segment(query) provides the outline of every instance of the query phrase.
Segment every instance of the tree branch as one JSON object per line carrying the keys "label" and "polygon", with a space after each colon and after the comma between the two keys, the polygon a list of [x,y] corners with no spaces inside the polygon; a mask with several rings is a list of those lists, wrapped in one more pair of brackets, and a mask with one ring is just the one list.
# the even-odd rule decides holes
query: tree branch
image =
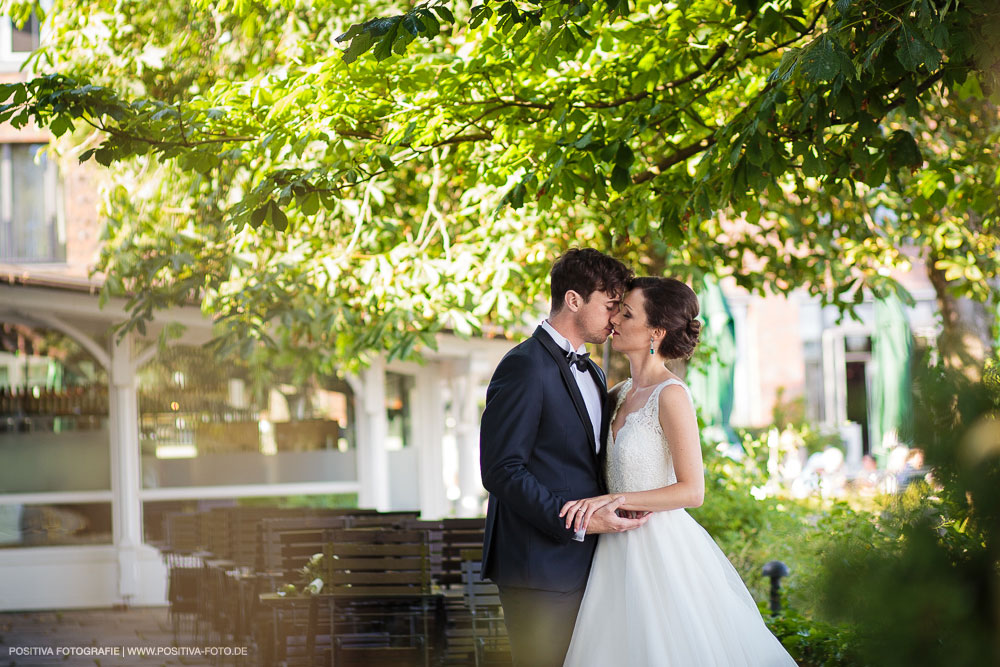
{"label": "tree branch", "polygon": [[635,175],[632,180],[633,184],[636,185],[649,181],[665,171],[674,165],[683,161],[706,150],[716,143],[716,139],[712,136],[708,136],[704,138],[676,151],[672,154],[662,159],[652,168],[641,173]]}

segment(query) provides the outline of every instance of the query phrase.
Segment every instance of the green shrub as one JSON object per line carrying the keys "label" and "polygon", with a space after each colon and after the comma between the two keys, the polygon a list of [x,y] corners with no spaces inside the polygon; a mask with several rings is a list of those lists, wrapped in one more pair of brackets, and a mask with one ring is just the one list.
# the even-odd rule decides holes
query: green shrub
{"label": "green shrub", "polygon": [[873,531],[873,516],[867,512],[854,510],[845,503],[812,498],[802,500],[770,497],[754,498],[754,488],[762,489],[766,483],[766,473],[754,453],[764,447],[765,433],[760,440],[749,440],[744,444],[748,455],[741,461],[736,461],[710,448],[705,453],[706,488],[704,505],[689,512],[712,536],[740,574],[757,601],[767,600],[770,583],[761,574],[762,565],[773,560],[783,561],[792,573],[783,582],[783,589],[789,603],[801,613],[810,616],[818,614],[817,602],[823,581],[822,570],[823,555],[839,540],[853,535],[862,540]]}
{"label": "green shrub", "polygon": [[958,667],[1000,664],[1000,432],[1000,416],[994,391],[959,375],[935,368],[919,373],[915,391],[913,441],[924,450],[926,463],[932,467],[932,487],[919,482],[883,510],[874,533],[862,539],[843,539],[825,557],[824,607],[832,617],[852,626],[857,649],[869,664],[879,667],[945,665]]}
{"label": "green shrub", "polygon": [[864,663],[853,647],[853,638],[851,632],[846,628],[806,618],[792,609],[773,617],[763,610],[768,628],[773,632],[800,667],[860,667]]}

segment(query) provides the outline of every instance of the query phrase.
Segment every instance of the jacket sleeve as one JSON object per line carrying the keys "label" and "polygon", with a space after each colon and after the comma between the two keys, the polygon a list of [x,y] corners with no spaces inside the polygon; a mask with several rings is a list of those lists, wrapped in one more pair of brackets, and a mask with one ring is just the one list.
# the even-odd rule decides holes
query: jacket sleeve
{"label": "jacket sleeve", "polygon": [[527,466],[535,446],[544,403],[542,383],[537,376],[537,364],[525,356],[516,354],[505,357],[496,370],[490,384],[481,424],[480,452],[481,472],[484,487],[508,508],[558,542],[568,542],[573,536],[573,532],[567,529],[558,514],[566,500],[554,494],[529,471]]}

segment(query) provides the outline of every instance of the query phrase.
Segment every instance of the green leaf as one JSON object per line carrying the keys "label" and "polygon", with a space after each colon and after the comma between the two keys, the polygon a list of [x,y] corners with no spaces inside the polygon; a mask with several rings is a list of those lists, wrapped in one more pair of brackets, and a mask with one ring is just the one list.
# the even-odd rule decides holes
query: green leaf
{"label": "green leaf", "polygon": [[888,163],[891,168],[896,169],[907,167],[913,169],[919,168],[923,163],[923,158],[916,140],[909,131],[900,129],[893,132],[888,141]]}
{"label": "green leaf", "polygon": [[455,23],[455,18],[453,14],[447,6],[441,5],[430,7],[435,12],[440,16],[442,20],[452,23]]}
{"label": "green leaf", "polygon": [[798,19],[788,15],[782,15],[783,20],[797,32],[802,35],[807,34],[808,30],[805,24],[804,24]]}
{"label": "green leaf", "polygon": [[23,84],[17,83],[5,83],[0,85],[0,102],[6,102],[19,87],[23,87]]}
{"label": "green leaf", "polygon": [[111,165],[116,160],[113,148],[105,144],[94,151],[93,156],[98,163],[106,167]]}
{"label": "green leaf", "polygon": [[342,60],[347,64],[351,64],[361,55],[368,51],[374,45],[374,36],[369,32],[364,32],[353,39],[350,44],[342,56]]}
{"label": "green leaf", "polygon": [[469,23],[472,28],[478,28],[480,25],[493,16],[493,9],[484,5],[476,5],[470,11],[470,21]]}
{"label": "green leaf", "polygon": [[627,142],[623,140],[620,142],[615,158],[615,162],[616,166],[626,168],[626,170],[634,163],[635,159],[634,153]]}
{"label": "green leaf", "polygon": [[908,21],[902,21],[902,31],[897,40],[897,47],[896,55],[898,60],[907,70],[916,71],[923,65],[929,70],[936,70],[940,63],[940,53],[918,33]]}
{"label": "green leaf", "polygon": [[773,38],[781,26],[781,14],[772,7],[768,5],[763,12],[757,24],[756,37],[758,41],[768,38]]}
{"label": "green leaf", "polygon": [[862,56],[862,68],[868,71],[872,71],[874,63],[888,40],[895,32],[899,26],[893,26],[882,33],[866,50]]}
{"label": "green leaf", "polygon": [[320,204],[319,195],[316,191],[312,191],[302,198],[300,202],[299,207],[303,214],[310,216],[314,215],[318,212]]}
{"label": "green leaf", "polygon": [[811,177],[816,177],[821,176],[824,172],[824,165],[823,161],[818,155],[814,154],[812,150],[807,150],[802,157],[802,170],[804,175]]}
{"label": "green leaf", "polygon": [[273,201],[268,203],[267,212],[267,221],[272,227],[278,231],[285,231],[288,226],[288,220],[286,215],[277,203]]}
{"label": "green leaf", "polygon": [[354,39],[357,36],[368,31],[367,30],[368,23],[363,23],[361,24],[354,24],[344,33],[336,37],[335,41],[339,43]]}
{"label": "green leaf", "polygon": [[63,114],[55,117],[49,125],[49,129],[57,138],[68,132],[74,130],[74,125],[71,119]]}
{"label": "green leaf", "polygon": [[599,156],[602,161],[609,162],[617,155],[622,142],[616,141],[605,145],[600,151]]}
{"label": "green leaf", "polygon": [[794,73],[799,65],[800,59],[801,49],[796,47],[785,50],[779,65],[768,77],[767,82],[774,83],[778,81],[787,81]]}
{"label": "green leaf", "polygon": [[426,30],[426,28],[423,22],[413,14],[407,14],[402,21],[402,25],[411,35],[415,36]]}
{"label": "green leaf", "polygon": [[387,59],[392,54],[393,44],[396,38],[397,31],[394,29],[382,37],[375,46],[373,54],[377,61],[381,62]]}
{"label": "green leaf", "polygon": [[841,61],[830,40],[825,34],[815,42],[813,46],[802,54],[802,67],[805,74],[815,82],[828,81],[841,72]]}
{"label": "green leaf", "polygon": [[526,189],[524,183],[518,183],[512,190],[509,196],[510,205],[515,209],[519,209],[523,207],[524,199],[526,193]]}
{"label": "green leaf", "polygon": [[887,161],[884,156],[880,156],[868,164],[863,176],[863,182],[870,187],[878,187],[884,183],[887,173],[888,166]]}
{"label": "green leaf", "polygon": [[250,219],[251,227],[258,228],[261,226],[268,215],[270,207],[270,201],[268,203],[256,209],[251,214]]}
{"label": "green leaf", "polygon": [[422,21],[425,27],[423,32],[429,37],[437,36],[441,29],[439,22],[432,12],[426,9],[420,9],[418,12],[422,18]]}
{"label": "green leaf", "polygon": [[585,150],[589,147],[594,143],[593,133],[589,131],[572,144],[577,149]]}
{"label": "green leaf", "polygon": [[610,182],[613,189],[618,192],[623,192],[631,183],[629,168],[621,165],[616,165],[612,171]]}

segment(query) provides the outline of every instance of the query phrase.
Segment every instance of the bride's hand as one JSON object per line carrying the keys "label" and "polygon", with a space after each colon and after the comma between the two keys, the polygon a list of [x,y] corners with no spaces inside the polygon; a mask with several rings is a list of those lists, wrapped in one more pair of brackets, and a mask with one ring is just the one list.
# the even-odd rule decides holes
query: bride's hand
{"label": "bride's hand", "polygon": [[571,525],[575,523],[573,530],[578,532],[581,528],[586,529],[593,514],[598,510],[616,500],[624,500],[624,497],[610,494],[576,500],[565,503],[558,516],[566,518],[566,528],[569,529]]}

